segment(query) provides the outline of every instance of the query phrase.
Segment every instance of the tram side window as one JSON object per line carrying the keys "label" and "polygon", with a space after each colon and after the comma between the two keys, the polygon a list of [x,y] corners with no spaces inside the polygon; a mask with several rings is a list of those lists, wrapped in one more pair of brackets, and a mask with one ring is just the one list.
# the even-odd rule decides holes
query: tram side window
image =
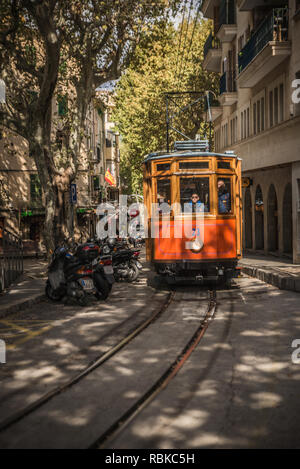
{"label": "tram side window", "polygon": [[206,212],[210,212],[210,204],[209,181],[209,177],[180,177],[180,200],[182,211],[189,213],[190,212],[198,212],[202,211]]}
{"label": "tram side window", "polygon": [[170,171],[170,165],[169,163],[165,163],[163,164],[157,164],[156,169],[158,171]]}
{"label": "tram side window", "polygon": [[157,182],[157,202],[159,206],[159,209],[160,213],[168,213],[170,212],[171,200],[171,183],[170,179],[158,179]]}
{"label": "tram side window", "polygon": [[231,201],[232,197],[231,190],[231,179],[229,178],[218,178],[218,210],[219,214],[224,214],[231,213],[232,211]]}

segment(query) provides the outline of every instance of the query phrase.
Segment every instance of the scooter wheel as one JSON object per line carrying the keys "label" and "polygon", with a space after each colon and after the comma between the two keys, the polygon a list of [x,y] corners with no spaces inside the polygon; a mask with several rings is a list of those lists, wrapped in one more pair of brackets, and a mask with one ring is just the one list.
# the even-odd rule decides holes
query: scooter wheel
{"label": "scooter wheel", "polygon": [[95,274],[95,284],[97,289],[96,298],[100,300],[106,300],[108,297],[112,289],[112,285],[101,275],[99,274]]}
{"label": "scooter wheel", "polygon": [[60,292],[56,292],[52,287],[49,281],[49,279],[46,284],[45,293],[48,298],[52,301],[58,302],[59,301],[63,298],[64,294],[65,293]]}
{"label": "scooter wheel", "polygon": [[88,301],[87,297],[83,296],[84,297],[79,298],[78,302],[80,306],[84,307],[88,305]]}
{"label": "scooter wheel", "polygon": [[139,274],[139,270],[137,266],[135,264],[131,264],[130,267],[127,279],[128,282],[131,283],[138,279]]}

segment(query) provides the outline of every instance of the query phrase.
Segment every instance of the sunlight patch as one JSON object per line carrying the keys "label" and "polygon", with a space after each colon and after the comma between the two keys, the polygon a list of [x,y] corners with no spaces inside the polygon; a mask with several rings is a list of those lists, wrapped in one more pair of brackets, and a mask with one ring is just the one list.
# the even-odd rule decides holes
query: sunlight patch
{"label": "sunlight patch", "polygon": [[256,393],[251,395],[252,399],[253,399],[257,401],[251,404],[251,408],[257,410],[269,408],[277,407],[282,400],[280,396],[274,393],[266,392],[262,392],[260,393]]}
{"label": "sunlight patch", "polygon": [[124,367],[118,366],[115,369],[117,372],[124,376],[132,376],[134,375],[134,371]]}
{"label": "sunlight patch", "polygon": [[267,363],[261,364],[256,365],[256,368],[260,371],[271,373],[282,371],[284,369],[288,367],[289,366],[285,363],[281,362],[271,362]]}
{"label": "sunlight patch", "polygon": [[179,416],[174,423],[174,426],[184,429],[193,429],[200,428],[207,420],[209,416],[209,414],[210,413],[199,410],[191,410]]}

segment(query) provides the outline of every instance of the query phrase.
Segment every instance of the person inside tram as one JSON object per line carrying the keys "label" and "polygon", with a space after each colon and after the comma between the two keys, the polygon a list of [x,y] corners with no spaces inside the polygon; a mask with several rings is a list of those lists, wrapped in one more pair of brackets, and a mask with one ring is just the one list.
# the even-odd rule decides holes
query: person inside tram
{"label": "person inside tram", "polygon": [[226,214],[230,212],[231,210],[231,199],[230,192],[229,192],[223,179],[219,179],[218,182],[218,209],[220,214]]}
{"label": "person inside tram", "polygon": [[201,202],[198,194],[194,192],[191,196],[191,199],[186,208],[188,213],[195,213],[203,211],[203,203]]}
{"label": "person inside tram", "polygon": [[167,194],[164,192],[162,192],[157,195],[158,207],[158,212],[161,214],[168,214],[170,211],[170,207],[169,202],[167,199]]}

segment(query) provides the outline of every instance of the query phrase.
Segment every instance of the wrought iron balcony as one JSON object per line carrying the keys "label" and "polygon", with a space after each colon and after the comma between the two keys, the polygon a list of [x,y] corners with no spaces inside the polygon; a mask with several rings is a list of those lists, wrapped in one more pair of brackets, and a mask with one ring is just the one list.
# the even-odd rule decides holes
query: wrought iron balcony
{"label": "wrought iron balcony", "polygon": [[228,71],[223,74],[220,79],[220,95],[224,94],[222,93],[227,93],[236,92],[236,75],[234,71]]}
{"label": "wrought iron balcony", "polygon": [[220,5],[219,16],[219,25],[218,23],[219,30],[222,25],[227,25],[236,24],[236,4],[235,0],[222,0]]}
{"label": "wrought iron balcony", "polygon": [[203,66],[205,70],[216,72],[220,71],[221,60],[222,56],[222,52],[219,39],[214,36],[212,32],[208,37],[204,46],[204,57]]}
{"label": "wrought iron balcony", "polygon": [[214,121],[216,119],[222,114],[222,107],[219,101],[215,98],[213,93],[209,92],[209,108],[208,105],[207,97],[204,102],[204,107],[202,117],[205,121],[210,120]]}
{"label": "wrought iron balcony", "polygon": [[209,95],[207,100],[207,96],[204,101],[204,111],[207,111],[208,109],[208,98],[209,100],[209,104],[210,108],[213,107],[220,107],[220,103],[215,97],[213,93],[209,91]]}
{"label": "wrought iron balcony", "polygon": [[211,32],[206,41],[204,47],[204,60],[211,49],[219,49],[220,47],[220,43],[219,39],[212,35],[214,34]]}
{"label": "wrought iron balcony", "polygon": [[273,41],[278,42],[284,42],[288,41],[288,7],[273,9],[269,15],[265,18],[244,47],[239,53],[238,61],[239,73],[241,73],[269,42]]}

